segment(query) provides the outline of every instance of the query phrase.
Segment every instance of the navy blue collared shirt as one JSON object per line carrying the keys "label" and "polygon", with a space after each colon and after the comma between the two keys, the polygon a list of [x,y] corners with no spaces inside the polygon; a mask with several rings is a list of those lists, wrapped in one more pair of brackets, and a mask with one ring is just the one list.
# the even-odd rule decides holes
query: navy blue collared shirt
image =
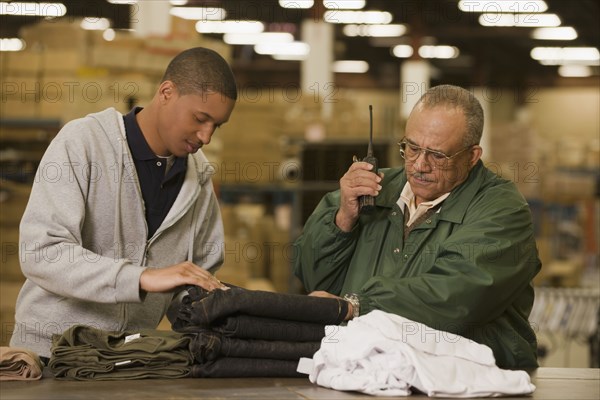
{"label": "navy blue collared shirt", "polygon": [[148,239],[154,234],[165,218],[176,199],[182,186],[187,168],[187,157],[176,157],[170,170],[165,174],[168,160],[156,156],[150,148],[136,120],[136,115],[142,108],[136,107],[124,116],[124,121],[128,145],[134,160],[145,206],[145,216],[148,228]]}

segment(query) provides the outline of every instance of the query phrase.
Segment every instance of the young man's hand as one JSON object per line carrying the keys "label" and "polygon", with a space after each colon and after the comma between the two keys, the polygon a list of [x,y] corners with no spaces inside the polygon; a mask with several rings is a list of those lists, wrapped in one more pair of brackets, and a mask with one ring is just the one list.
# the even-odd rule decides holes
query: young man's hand
{"label": "young man's hand", "polygon": [[182,263],[173,265],[165,268],[148,268],[140,275],[140,288],[147,292],[167,292],[183,285],[196,285],[210,291],[216,289],[228,289],[228,287],[222,284],[216,277],[206,270],[190,262],[187,261]]}

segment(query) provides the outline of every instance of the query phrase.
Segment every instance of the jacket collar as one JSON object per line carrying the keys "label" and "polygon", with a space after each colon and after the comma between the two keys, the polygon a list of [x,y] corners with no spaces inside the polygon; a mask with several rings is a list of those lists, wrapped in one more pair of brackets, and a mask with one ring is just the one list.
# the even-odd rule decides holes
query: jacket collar
{"label": "jacket collar", "polygon": [[[467,180],[452,191],[442,204],[440,212],[438,214],[438,218],[455,223],[461,223],[464,218],[466,211],[472,200],[479,191],[483,183],[485,174],[487,170],[480,159],[470,172]],[[384,174],[383,182],[381,183],[382,189],[376,199],[376,205],[380,207],[393,208],[396,204],[402,189],[407,181],[406,173],[404,167],[397,168],[381,169]]]}

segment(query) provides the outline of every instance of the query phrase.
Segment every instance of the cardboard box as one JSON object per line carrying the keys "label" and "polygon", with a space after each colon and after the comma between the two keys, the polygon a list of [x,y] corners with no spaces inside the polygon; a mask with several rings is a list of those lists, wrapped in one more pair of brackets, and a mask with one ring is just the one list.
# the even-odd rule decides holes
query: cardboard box
{"label": "cardboard box", "polygon": [[40,73],[42,66],[42,52],[30,50],[11,53],[7,60],[7,66],[8,74],[15,75],[34,75]]}
{"label": "cardboard box", "polygon": [[94,67],[104,67],[108,68],[129,70],[134,67],[134,60],[135,52],[128,48],[123,48],[115,46],[106,45],[104,46],[100,46],[94,47],[91,51],[91,57],[90,64]]}
{"label": "cardboard box", "polygon": [[141,51],[136,53],[133,61],[133,68],[139,71],[145,72],[145,73],[158,75],[162,76],[172,58],[172,55],[156,54],[145,51]]}
{"label": "cardboard box", "polygon": [[18,100],[23,102],[28,101],[36,102],[40,100],[42,88],[42,82],[39,80],[37,75],[26,75],[8,74],[2,81],[0,88],[0,101],[4,102],[6,99]]}
{"label": "cardboard box", "polygon": [[23,101],[16,99],[5,99],[7,100],[0,103],[0,119],[33,119],[38,118],[39,114],[39,102],[31,101]]}
{"label": "cardboard box", "polygon": [[44,74],[69,73],[75,73],[86,64],[84,53],[82,51],[70,49],[47,49],[43,54],[43,70]]}
{"label": "cardboard box", "polygon": [[81,19],[65,18],[59,19],[44,20],[38,23],[27,25],[20,29],[19,35],[27,44],[28,48],[40,47],[46,50],[51,49],[58,49],[73,50],[71,49],[83,50],[87,47],[89,34],[93,31],[88,31],[81,28]]}

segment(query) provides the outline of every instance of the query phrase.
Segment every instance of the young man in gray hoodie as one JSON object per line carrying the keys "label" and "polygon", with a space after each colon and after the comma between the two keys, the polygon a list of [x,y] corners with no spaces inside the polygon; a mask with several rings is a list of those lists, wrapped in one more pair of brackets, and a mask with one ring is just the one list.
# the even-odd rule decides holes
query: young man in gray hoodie
{"label": "young man in gray hoodie", "polygon": [[83,324],[105,330],[117,331],[156,327],[170,307],[176,306],[182,285],[197,285],[209,290],[225,287],[212,275],[223,262],[223,229],[218,203],[210,180],[214,171],[200,149],[209,143],[215,130],[229,119],[237,98],[236,80],[226,61],[214,51],[202,48],[193,48],[180,53],[170,63],[151,103],[144,108],[137,107],[125,116],[112,108],[67,123],[50,144],[40,163],[27,207],[20,224],[20,261],[26,280],[16,302],[16,325],[9,345],[28,348],[42,357],[50,357],[52,334],[60,334],[74,324]]}

